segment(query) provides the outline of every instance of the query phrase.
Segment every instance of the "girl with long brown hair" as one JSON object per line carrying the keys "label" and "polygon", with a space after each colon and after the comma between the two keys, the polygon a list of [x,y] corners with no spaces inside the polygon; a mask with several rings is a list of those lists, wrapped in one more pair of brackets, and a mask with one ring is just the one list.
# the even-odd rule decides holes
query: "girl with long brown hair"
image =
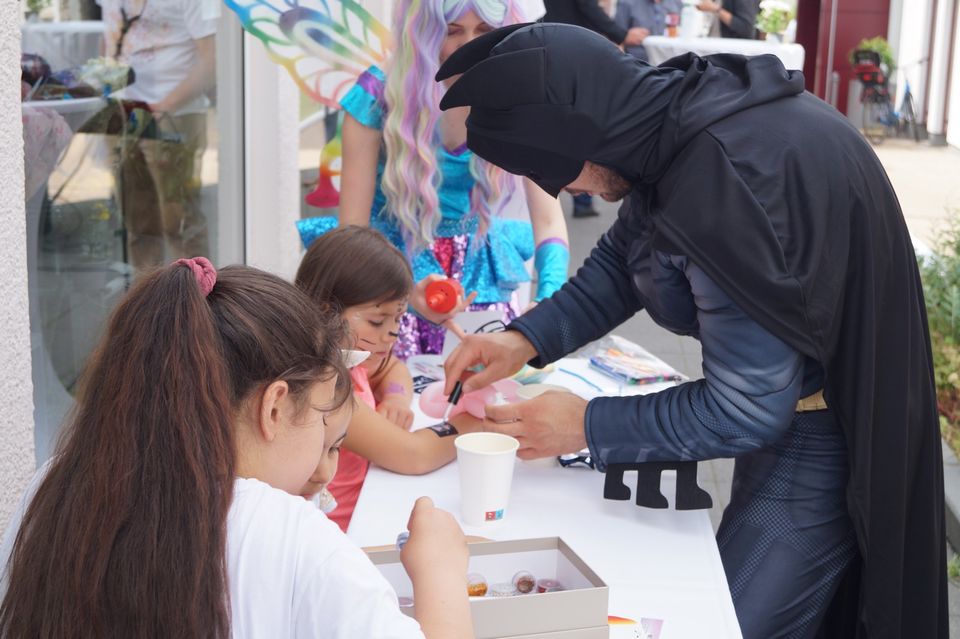
{"label": "girl with long brown hair", "polygon": [[348,327],[353,347],[371,352],[370,358],[351,370],[354,393],[357,399],[335,477],[330,473],[318,473],[312,490],[318,490],[324,482],[338,505],[328,516],[346,531],[370,462],[392,471],[404,474],[422,474],[443,466],[456,458],[453,434],[481,429],[481,422],[468,414],[456,415],[449,425],[410,432],[411,377],[404,363],[392,355],[398,329],[414,284],[410,267],[404,255],[379,232],[368,227],[344,226],[318,237],[307,250],[296,275],[296,285],[320,306],[336,311]]}
{"label": "girl with long brown hair", "polygon": [[410,516],[411,537],[401,556],[413,582],[421,628],[398,610],[394,591],[361,552],[324,515],[296,495],[322,460],[335,458],[351,412],[349,376],[342,363],[340,322],[319,312],[305,295],[276,277],[248,267],[228,267],[217,273],[205,258],[184,259],[141,280],[117,307],[85,372],[68,429],[54,456],[36,476],[4,542],[0,637],[424,637],[470,636],[470,619],[465,587],[466,545],[454,519],[422,498]]}

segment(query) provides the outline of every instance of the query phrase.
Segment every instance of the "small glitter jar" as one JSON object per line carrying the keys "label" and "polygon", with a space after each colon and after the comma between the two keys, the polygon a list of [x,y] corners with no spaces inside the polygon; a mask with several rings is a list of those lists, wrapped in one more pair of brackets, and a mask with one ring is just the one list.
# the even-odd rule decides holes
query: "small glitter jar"
{"label": "small glitter jar", "polygon": [[485,596],[488,590],[488,585],[486,580],[482,575],[475,573],[467,574],[467,592],[469,596],[475,596],[480,597]]}
{"label": "small glitter jar", "polygon": [[542,593],[562,591],[563,589],[560,583],[553,579],[547,579],[545,578],[537,580],[536,584],[537,592]]}
{"label": "small glitter jar", "polygon": [[336,498],[324,487],[320,492],[313,496],[311,500],[323,513],[328,514],[334,511],[337,506]]}
{"label": "small glitter jar", "polygon": [[518,594],[518,593],[513,583],[506,582],[502,583],[498,583],[491,586],[490,591],[490,595],[493,597],[511,597]]}
{"label": "small glitter jar", "polygon": [[527,571],[519,571],[512,577],[512,583],[519,594],[527,594],[533,592],[536,588],[536,580],[533,574]]}
{"label": "small glitter jar", "polygon": [[400,608],[410,608],[414,607],[414,599],[411,597],[400,596],[402,597],[398,597],[398,603]]}

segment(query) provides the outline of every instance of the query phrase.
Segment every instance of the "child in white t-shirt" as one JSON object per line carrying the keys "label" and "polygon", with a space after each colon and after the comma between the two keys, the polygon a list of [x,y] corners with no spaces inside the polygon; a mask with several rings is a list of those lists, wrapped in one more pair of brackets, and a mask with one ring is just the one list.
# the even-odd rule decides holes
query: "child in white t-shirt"
{"label": "child in white t-shirt", "polygon": [[180,261],[141,280],[116,309],[84,373],[71,423],[55,455],[36,476],[6,534],[0,554],[4,566],[0,588],[0,636],[232,637],[453,638],[473,636],[466,590],[467,548],[455,519],[421,497],[409,519],[410,538],[400,556],[414,586],[416,621],[400,613],[393,590],[356,545],[298,493],[318,467],[334,462],[350,416],[351,380],[342,362],[340,322],[319,312],[301,292],[278,278],[249,267],[229,267],[217,273],[204,257]]}

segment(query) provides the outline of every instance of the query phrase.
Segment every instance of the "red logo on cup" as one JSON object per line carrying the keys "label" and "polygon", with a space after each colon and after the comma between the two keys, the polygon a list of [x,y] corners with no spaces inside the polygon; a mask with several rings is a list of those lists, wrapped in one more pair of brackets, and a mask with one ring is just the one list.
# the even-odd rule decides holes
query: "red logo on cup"
{"label": "red logo on cup", "polygon": [[492,521],[499,520],[503,518],[503,508],[495,511],[487,511],[485,514],[485,521]]}

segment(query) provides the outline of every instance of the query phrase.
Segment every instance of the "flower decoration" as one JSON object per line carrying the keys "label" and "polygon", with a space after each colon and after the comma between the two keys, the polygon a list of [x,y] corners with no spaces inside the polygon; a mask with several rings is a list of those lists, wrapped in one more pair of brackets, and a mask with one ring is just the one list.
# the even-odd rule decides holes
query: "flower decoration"
{"label": "flower decoration", "polygon": [[755,26],[760,30],[768,34],[782,34],[787,28],[793,16],[793,10],[791,5],[783,0],[762,0],[759,5],[760,9]]}
{"label": "flower decoration", "polygon": [[113,92],[124,88],[133,81],[133,75],[129,66],[112,58],[104,57],[97,57],[89,60],[78,69],[79,80],[92,87],[100,94],[108,96]]}

